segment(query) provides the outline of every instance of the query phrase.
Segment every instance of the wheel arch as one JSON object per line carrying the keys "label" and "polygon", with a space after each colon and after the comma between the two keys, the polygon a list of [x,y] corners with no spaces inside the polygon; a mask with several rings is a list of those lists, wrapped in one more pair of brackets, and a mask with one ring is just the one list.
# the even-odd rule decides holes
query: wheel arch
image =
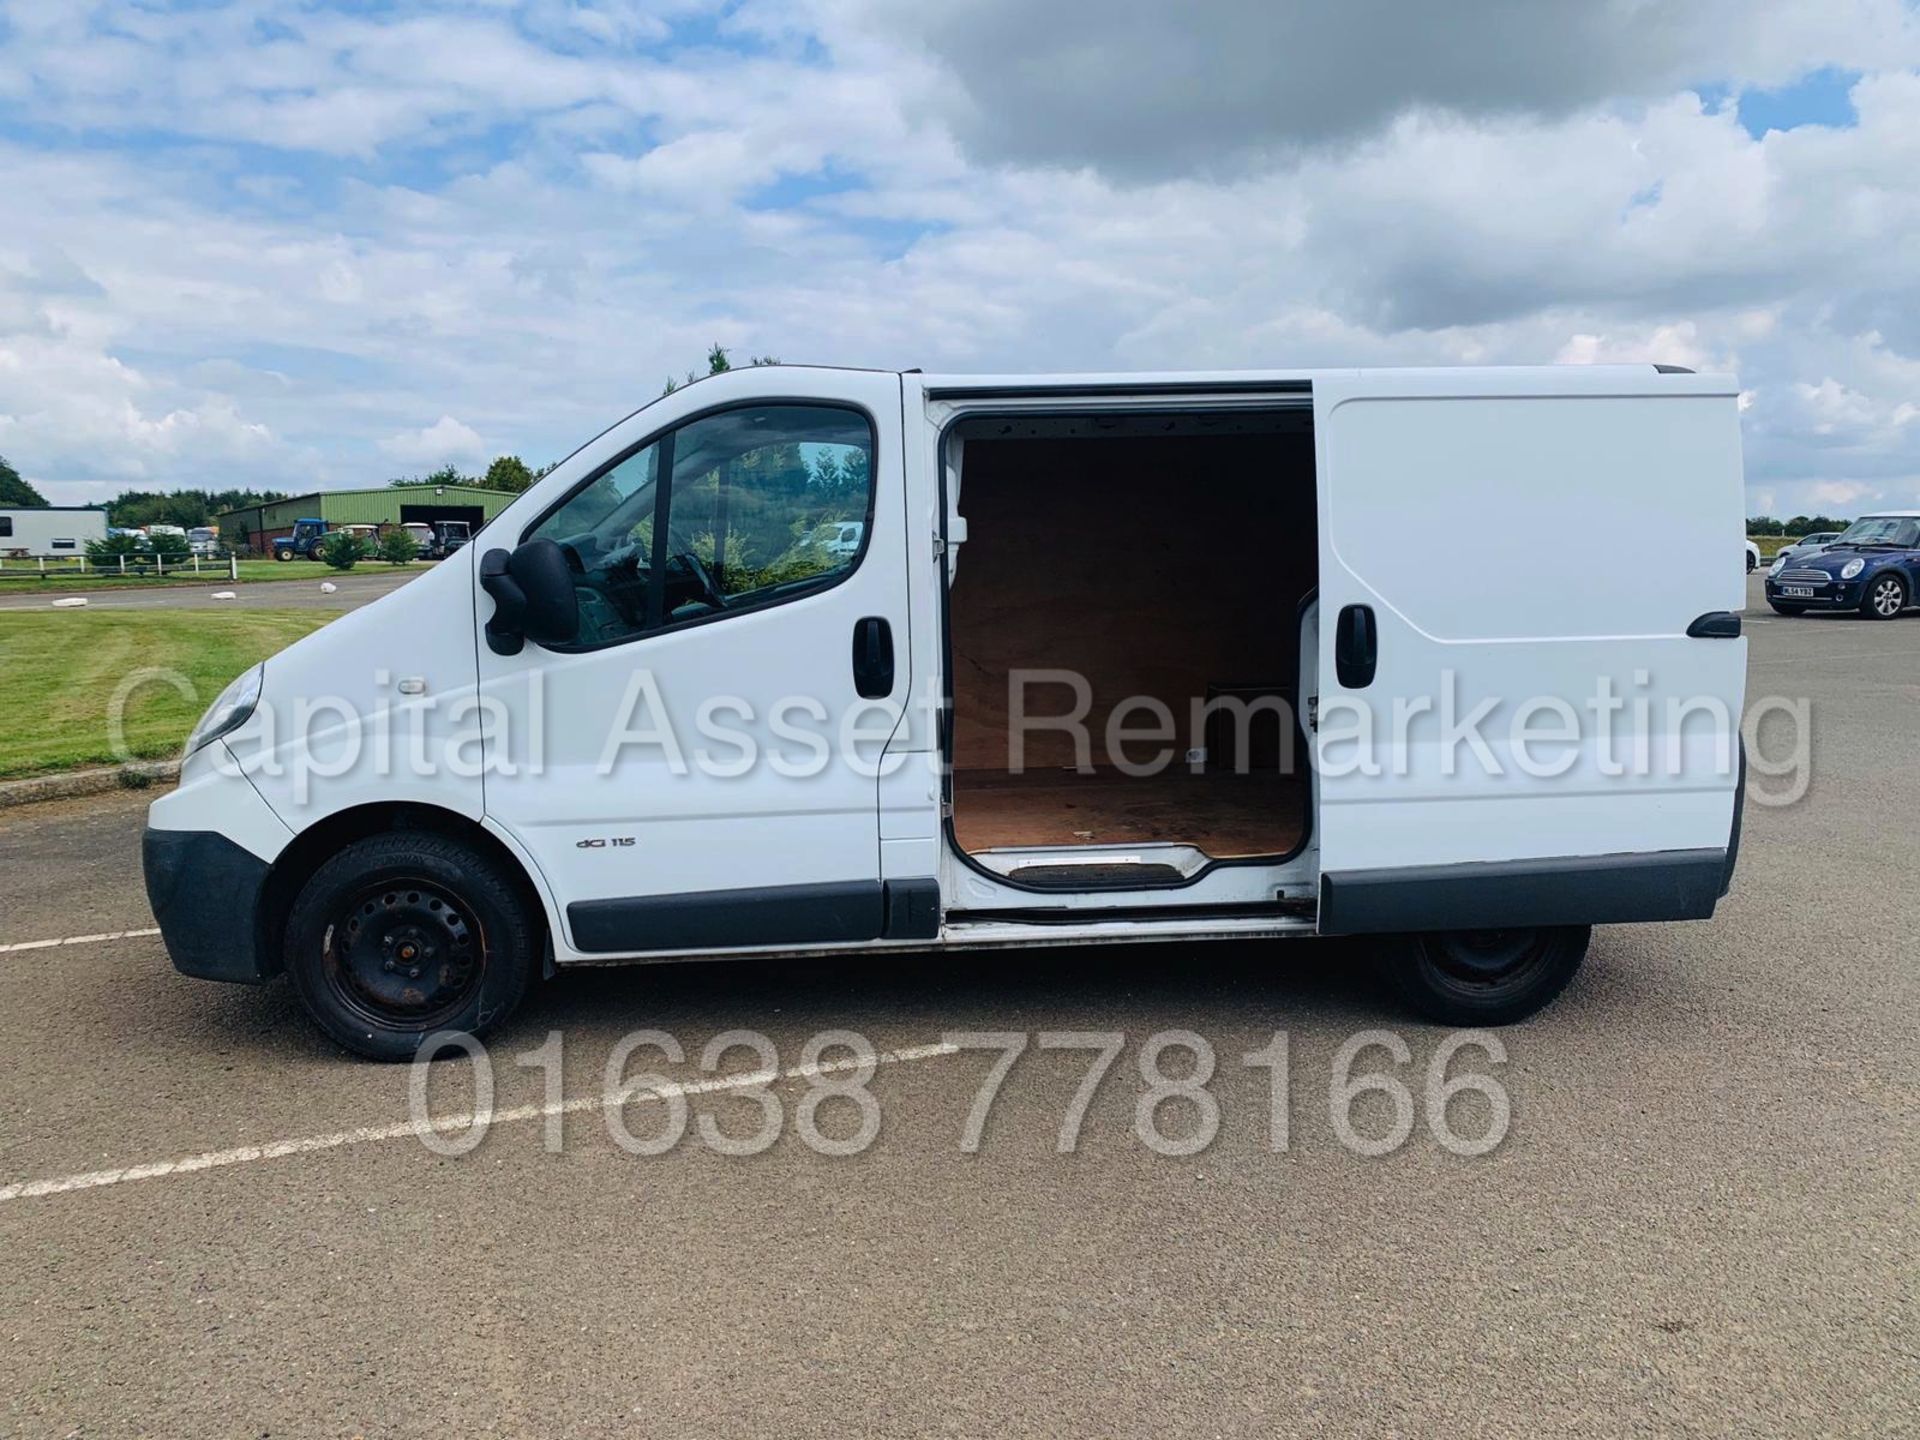
{"label": "wheel arch", "polygon": [[544,967],[550,970],[553,943],[549,907],[541,887],[517,851],[479,822],[450,810],[415,802],[374,802],[333,813],[299,833],[272,862],[257,910],[255,944],[265,974],[279,974],[284,968],[283,955],[287,923],[297,896],[320,866],[348,845],[374,835],[409,830],[421,831],[467,842],[498,861],[520,882],[530,924],[536,925],[543,939]]}
{"label": "wheel arch", "polygon": [[[1859,612],[1868,619],[1896,619],[1901,612],[1915,604],[1915,585],[1902,563],[1892,562],[1882,565],[1863,576]],[[1892,612],[1881,612],[1875,601],[1876,592],[1891,581],[1901,596],[1899,605]]]}

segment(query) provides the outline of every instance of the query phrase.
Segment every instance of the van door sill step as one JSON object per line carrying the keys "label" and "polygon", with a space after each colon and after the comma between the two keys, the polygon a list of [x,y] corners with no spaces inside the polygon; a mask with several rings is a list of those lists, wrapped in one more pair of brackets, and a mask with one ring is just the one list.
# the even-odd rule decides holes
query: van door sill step
{"label": "van door sill step", "polygon": [[1009,872],[1005,877],[1010,881],[1026,885],[1070,890],[1114,887],[1127,885],[1156,886],[1180,883],[1188,877],[1174,865],[1151,863],[1085,864],[1067,863],[1028,865]]}

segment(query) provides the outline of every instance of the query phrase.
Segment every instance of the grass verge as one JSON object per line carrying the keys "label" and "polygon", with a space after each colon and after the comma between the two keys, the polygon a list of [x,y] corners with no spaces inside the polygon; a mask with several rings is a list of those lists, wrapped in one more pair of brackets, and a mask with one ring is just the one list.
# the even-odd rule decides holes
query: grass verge
{"label": "grass verge", "polygon": [[[125,575],[89,569],[84,575],[72,566],[50,567],[44,577],[27,561],[13,560],[0,563],[0,594],[13,594],[25,591],[158,586],[177,584],[219,585],[232,583],[225,562],[205,562],[197,575],[191,568],[170,569],[164,577],[149,570]],[[338,578],[342,572],[312,561],[243,560],[238,563],[239,582]],[[381,561],[361,561],[348,574],[378,574],[396,570],[408,571],[429,568],[432,562],[420,561],[397,567]]]}
{"label": "grass verge", "polygon": [[[0,734],[0,779],[14,779],[77,767],[175,755],[206,706],[235,675],[336,617],[322,610],[250,610],[216,614],[152,610],[133,612],[0,612],[0,670],[14,699]],[[130,675],[145,668],[175,672],[186,679],[192,695],[165,679],[150,679],[129,689],[122,708],[125,747],[117,753],[109,725],[114,698]]]}

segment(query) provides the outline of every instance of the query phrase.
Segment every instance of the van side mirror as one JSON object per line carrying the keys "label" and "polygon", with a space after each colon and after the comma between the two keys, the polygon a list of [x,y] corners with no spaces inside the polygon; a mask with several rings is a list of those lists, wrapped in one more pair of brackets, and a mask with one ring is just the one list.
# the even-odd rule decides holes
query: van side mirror
{"label": "van side mirror", "polygon": [[562,644],[576,638],[579,612],[572,574],[561,547],[552,539],[538,538],[524,543],[511,552],[497,548],[487,551],[480,560],[480,584],[495,604],[494,614],[486,621],[485,632],[489,648],[499,655],[518,655],[526,638],[541,644]]}

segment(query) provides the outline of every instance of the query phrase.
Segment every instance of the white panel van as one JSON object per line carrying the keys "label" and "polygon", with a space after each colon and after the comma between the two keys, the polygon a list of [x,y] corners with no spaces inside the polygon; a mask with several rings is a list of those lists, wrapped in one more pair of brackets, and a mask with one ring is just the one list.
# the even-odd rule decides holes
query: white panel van
{"label": "white panel van", "polygon": [[[145,846],[148,892],[175,965],[190,975],[257,983],[284,971],[327,1033],[364,1055],[409,1057],[425,1033],[498,1023],[540,970],[592,963],[1141,940],[1372,934],[1414,1006],[1445,1023],[1501,1023],[1529,1015],[1568,983],[1597,923],[1708,918],[1730,881],[1740,827],[1744,578],[1717,563],[1743,503],[1735,380],[1650,366],[963,378],[782,366],[737,370],[673,391],[584,445],[437,569],[301,641],[235,681],[191,737],[179,788],[153,804]],[[1629,573],[1589,563],[1592,535],[1614,529],[1657,535]]]}

